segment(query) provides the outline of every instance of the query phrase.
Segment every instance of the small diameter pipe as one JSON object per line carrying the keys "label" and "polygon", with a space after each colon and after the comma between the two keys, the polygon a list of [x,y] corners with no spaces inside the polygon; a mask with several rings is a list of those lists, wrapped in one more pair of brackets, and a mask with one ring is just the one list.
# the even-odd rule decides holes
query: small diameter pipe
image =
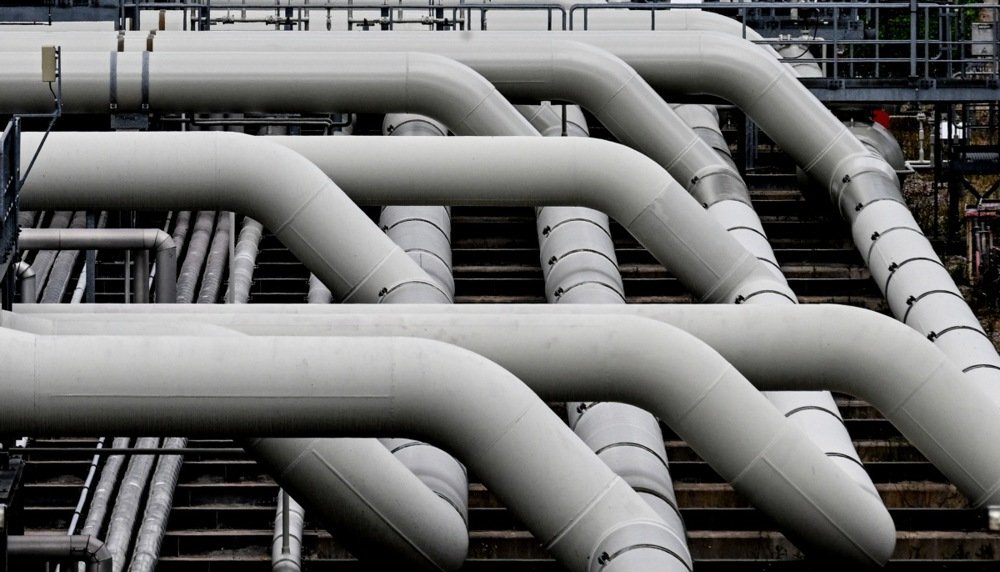
{"label": "small diameter pipe", "polygon": [[197,215],[184,260],[177,278],[177,302],[188,304],[194,302],[199,278],[201,276],[215,224],[216,211],[201,211]]}
{"label": "small diameter pipe", "polygon": [[25,558],[56,560],[75,560],[85,564],[85,572],[113,572],[112,554],[103,542],[94,536],[88,535],[20,535],[6,538],[6,551],[9,556]]}
{"label": "small diameter pipe", "polygon": [[[566,567],[575,570],[587,570],[603,552],[616,554],[622,537],[644,530],[666,532],[662,521],[570,431],[536,395],[507,371],[471,352],[435,341],[402,338],[344,339],[231,337],[39,336],[2,329],[0,350],[15,390],[6,394],[1,424],[7,429],[40,435],[149,432],[239,436],[370,435],[415,434],[456,452]],[[186,376],[176,376],[176,363],[186,363]],[[133,374],[141,367],[144,375],[138,379]],[[155,346],[155,353],[139,350]]]}
{"label": "small diameter pipe", "polygon": [[[19,261],[15,267],[15,271],[18,281],[19,294],[21,303],[34,303],[37,299],[37,290],[36,275],[31,266],[27,262]],[[20,230],[20,236],[22,236],[27,229]]]}
{"label": "small diameter pipe", "polygon": [[253,274],[259,249],[259,245],[263,234],[263,226],[253,218],[245,217],[235,247],[232,272],[233,278],[229,286],[232,301],[239,304],[248,303],[250,296],[249,292],[253,279]]}
{"label": "small diameter pipe", "polygon": [[[779,523],[780,529],[803,549],[872,564],[884,563],[891,553],[896,538],[892,523],[879,497],[859,487],[832,463],[801,431],[709,350],[673,328],[657,322],[613,315],[617,312],[636,313],[646,305],[577,305],[505,306],[474,314],[475,307],[416,305],[394,307],[368,306],[363,314],[341,305],[265,307],[265,313],[187,313],[186,318],[229,327],[248,334],[308,332],[311,337],[342,331],[355,335],[389,335],[393,332],[448,341],[490,356],[523,377],[542,398],[550,400],[603,400],[629,403],[648,409],[685,439],[693,449],[757,507]],[[94,325],[95,314],[81,315],[75,323],[82,333]],[[682,550],[671,533],[670,552]],[[70,327],[74,322],[60,322],[60,327]],[[592,316],[596,311],[612,316]],[[990,462],[1000,464],[1000,454]],[[110,321],[123,316],[106,316]]]}
{"label": "small diameter pipe", "polygon": [[[79,250],[60,250],[56,255],[50,273],[40,300],[41,303],[58,303],[62,301],[74,267],[79,254]],[[82,211],[75,211],[67,229],[72,230],[86,228],[86,213]]]}
{"label": "small diameter pipe", "polygon": [[231,227],[231,212],[220,212],[206,260],[205,270],[202,277],[202,282],[198,297],[198,303],[215,303],[218,299],[221,290],[221,286],[228,262]]}
{"label": "small diameter pipe", "polygon": [[19,245],[26,249],[135,249],[150,250],[154,252],[158,269],[156,279],[156,298],[159,303],[171,303],[175,301],[176,252],[177,248],[171,236],[158,229],[22,229],[19,239]]}
{"label": "small diameter pipe", "polygon": [[[107,548],[113,554],[113,572],[123,572],[128,561],[128,553],[135,530],[135,523],[154,463],[155,455],[136,455],[130,459],[111,514],[106,539]],[[142,448],[159,448],[160,438],[145,437],[137,440],[136,446]],[[108,431],[115,433],[126,433],[126,431]]]}
{"label": "small diameter pipe", "polygon": [[102,459],[100,452],[104,447],[106,441],[106,437],[100,437],[95,448],[97,452],[93,455],[77,504],[74,508],[73,515],[67,529],[69,535],[75,534],[78,525],[85,508],[86,501],[90,495],[90,490],[92,486]]}
{"label": "small diameter pipe", "polygon": [[304,509],[290,495],[280,490],[277,499],[277,505],[271,555],[273,572],[300,572],[302,537],[304,518]]}

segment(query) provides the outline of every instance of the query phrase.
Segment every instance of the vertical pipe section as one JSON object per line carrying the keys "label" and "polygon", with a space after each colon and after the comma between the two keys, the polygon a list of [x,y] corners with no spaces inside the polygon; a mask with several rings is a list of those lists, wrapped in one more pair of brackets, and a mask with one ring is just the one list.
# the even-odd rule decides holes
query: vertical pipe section
{"label": "vertical pipe section", "polygon": [[[685,527],[678,508],[670,476],[663,436],[656,418],[647,412],[628,404],[603,402],[592,403],[568,402],[569,426],[613,471],[624,479],[664,520],[675,537],[674,568],[679,571],[692,569],[693,562],[685,541]],[[624,286],[619,272],[607,214],[583,207],[545,207],[536,209],[538,238],[548,303],[594,303],[625,304]],[[546,102],[536,108],[518,108],[540,132],[549,136],[567,135],[589,137],[585,117],[578,106],[554,106]],[[637,547],[643,544],[643,538],[634,538]],[[631,559],[644,558],[637,553],[631,555]]]}
{"label": "vertical pipe section", "polygon": [[[436,287],[410,289],[405,296],[387,295],[383,302],[435,303],[440,301],[440,292],[447,293],[448,303],[453,302],[454,286],[451,263],[452,259],[450,236],[450,210],[444,206],[383,206],[378,224],[394,242],[398,245],[437,283]],[[464,521],[468,523],[468,479],[465,467],[447,453],[426,443],[412,439],[396,438],[380,440],[397,458],[434,492],[451,504]],[[447,127],[428,117],[410,114],[386,114],[383,123],[383,134],[394,136],[447,136]]]}

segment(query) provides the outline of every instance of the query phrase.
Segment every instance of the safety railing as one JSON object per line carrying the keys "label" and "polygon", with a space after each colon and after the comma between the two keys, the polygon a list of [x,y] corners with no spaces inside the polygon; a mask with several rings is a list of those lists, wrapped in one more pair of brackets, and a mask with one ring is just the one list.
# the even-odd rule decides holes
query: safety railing
{"label": "safety railing", "polygon": [[5,276],[10,266],[16,252],[16,244],[18,229],[18,196],[20,180],[19,165],[19,146],[20,120],[15,117],[8,124],[0,137],[0,278]]}

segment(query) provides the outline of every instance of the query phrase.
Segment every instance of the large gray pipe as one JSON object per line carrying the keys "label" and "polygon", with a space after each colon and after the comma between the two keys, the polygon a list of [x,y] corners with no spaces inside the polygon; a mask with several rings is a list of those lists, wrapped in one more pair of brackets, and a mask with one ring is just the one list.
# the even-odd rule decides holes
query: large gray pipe
{"label": "large gray pipe", "polygon": [[[631,489],[596,458],[531,390],[502,368],[469,351],[435,341],[395,338],[363,339],[94,336],[39,336],[3,329],[1,349],[12,385],[4,397],[3,429],[40,435],[153,432],[198,435],[382,435],[415,434],[439,443],[458,454],[567,568],[587,571],[603,553],[618,554],[633,533],[662,531],[665,549],[669,547],[665,526]],[[188,364],[188,375],[177,377],[176,363]],[[145,375],[138,380],[133,374],[140,367]],[[155,344],[156,352],[140,351]]]}
{"label": "large gray pipe", "polygon": [[[837,464],[859,484],[877,495],[875,486],[862,464],[834,400],[830,392],[768,392],[764,394],[786,416],[795,420],[809,436]],[[742,197],[699,197],[711,216],[726,228],[736,239],[774,272],[775,278],[783,284],[787,284],[760,220],[753,208],[748,190],[742,186]],[[720,130],[718,113],[713,106],[687,104],[675,106],[675,110],[688,125],[719,154],[720,158],[735,167],[729,152],[729,146]],[[767,300],[768,304],[791,304],[798,300],[780,298]],[[746,303],[758,303],[759,299],[749,299]]]}
{"label": "large gray pipe", "polygon": [[173,303],[176,298],[176,246],[170,235],[158,229],[22,229],[19,238],[19,247],[26,249],[51,249],[55,250],[72,249],[142,249],[154,251],[158,269],[156,281],[156,301],[163,303]]}
{"label": "large gray pipe", "polygon": [[[678,508],[669,472],[663,436],[657,419],[647,412],[628,404],[603,402],[567,402],[568,424],[616,474],[622,476],[664,520],[678,537],[678,545],[686,547],[684,524]],[[618,266],[607,215],[584,207],[544,207],[536,210],[536,223],[546,296],[549,303],[625,303],[625,293]],[[567,135],[588,137],[587,124],[581,109],[576,106],[555,107],[546,102],[534,108],[524,107],[518,108],[540,132],[549,136]],[[693,564],[689,551],[679,551],[673,567],[679,572],[692,569]]]}
{"label": "large gray pipe", "polygon": [[[768,401],[708,349],[669,326],[651,321],[619,316],[584,316],[594,308],[605,308],[604,312],[627,311],[633,306],[590,305],[506,306],[475,316],[463,306],[444,307],[411,305],[386,313],[381,305],[348,315],[348,308],[338,305],[281,306],[291,313],[200,313],[195,318],[254,334],[264,329],[276,334],[292,333],[299,323],[313,336],[353,328],[352,335],[405,330],[407,335],[448,340],[499,359],[507,369],[519,372],[542,398],[557,400],[603,400],[633,403],[656,414],[752,503],[775,520],[792,540],[807,550],[827,551],[869,564],[885,562],[896,541],[892,523],[879,497],[857,486]],[[75,332],[87,332],[95,315],[81,314]],[[74,332],[72,321],[55,322],[62,333]]]}
{"label": "large gray pipe", "polygon": [[[456,321],[436,328],[436,316],[451,315],[458,321],[475,314],[476,331],[493,332],[504,341],[505,365],[510,367],[521,347],[511,342],[520,338],[508,332],[500,333],[494,322],[526,315],[537,320],[590,315],[635,315],[668,322],[709,342],[742,369],[748,370],[754,383],[764,390],[833,390],[855,395],[871,402],[977,506],[1000,503],[1000,454],[990,444],[1000,428],[996,405],[936,347],[913,330],[875,312],[839,305],[739,306],[717,305],[504,305],[432,307],[418,305],[390,308],[368,305],[360,315],[354,306],[322,306],[258,305],[230,309],[162,306],[106,305],[91,307],[60,305],[26,305],[14,307],[20,314],[52,320],[52,333],[84,333],[107,326],[96,320],[161,321],[166,327],[170,320],[192,320],[259,335],[342,335],[334,316],[343,315],[343,325],[361,335],[373,332],[359,328],[359,320],[399,320],[402,312],[412,315],[424,329],[411,328],[412,334],[427,337],[459,336]],[[755,350],[761,343],[770,349],[766,355]],[[469,348],[487,354],[485,347]]]}
{"label": "large gray pipe", "polygon": [[[299,155],[262,139],[233,133],[109,133],[105,134],[51,135],[33,167],[48,175],[29,179],[22,190],[22,205],[40,203],[106,205],[115,208],[176,208],[184,206],[209,209],[222,208],[242,212],[262,221],[305,265],[346,301],[358,299],[379,300],[379,293],[411,280],[429,280],[416,264],[384,235],[319,169]],[[39,136],[27,134],[22,138],[26,150],[38,145]],[[328,245],[351,246],[340,258]],[[150,136],[160,140],[155,146],[138,142]],[[337,213],[339,224],[330,224],[329,213]],[[104,138],[106,147],[99,149],[93,143]],[[360,258],[350,253],[362,250],[368,255]],[[135,187],[147,190],[136,195]],[[145,165],[141,171],[134,165]]]}

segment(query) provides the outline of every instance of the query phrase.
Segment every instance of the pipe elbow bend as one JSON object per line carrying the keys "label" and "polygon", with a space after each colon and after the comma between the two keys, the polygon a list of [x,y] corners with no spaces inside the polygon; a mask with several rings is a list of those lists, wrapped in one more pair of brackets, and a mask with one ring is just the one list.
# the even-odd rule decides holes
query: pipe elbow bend
{"label": "pipe elbow bend", "polygon": [[155,228],[152,243],[153,249],[157,252],[167,251],[172,250],[176,251],[176,245],[171,235],[161,230]]}

